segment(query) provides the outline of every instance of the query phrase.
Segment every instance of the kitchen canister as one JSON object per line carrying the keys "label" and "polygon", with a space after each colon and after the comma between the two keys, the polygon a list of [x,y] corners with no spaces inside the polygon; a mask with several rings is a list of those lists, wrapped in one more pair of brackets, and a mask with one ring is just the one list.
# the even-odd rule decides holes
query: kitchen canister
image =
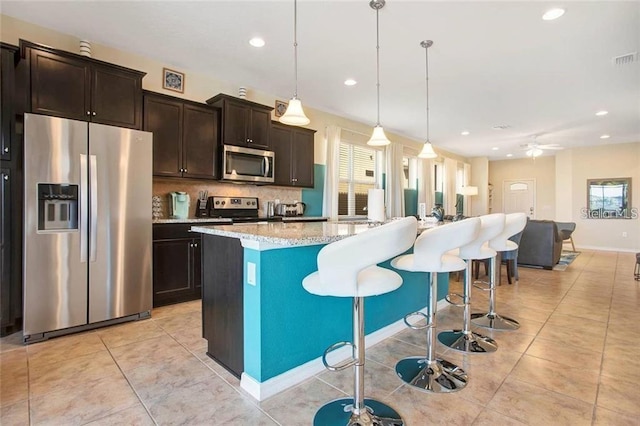
{"label": "kitchen canister", "polygon": [[384,222],[386,218],[385,214],[384,197],[384,189],[369,189],[368,192],[367,213],[367,217],[369,221],[376,222]]}

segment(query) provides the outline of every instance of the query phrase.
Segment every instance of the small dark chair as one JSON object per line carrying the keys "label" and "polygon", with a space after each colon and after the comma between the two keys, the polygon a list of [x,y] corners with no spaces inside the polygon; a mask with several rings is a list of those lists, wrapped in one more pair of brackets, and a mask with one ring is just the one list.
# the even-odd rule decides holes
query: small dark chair
{"label": "small dark chair", "polygon": [[556,222],[557,228],[563,242],[569,239],[572,246],[572,251],[576,251],[572,237],[572,233],[573,233],[576,227],[576,223],[572,222]]}
{"label": "small dark chair", "polygon": [[[512,285],[512,278],[517,282],[519,281],[519,277],[517,263],[518,253],[518,249],[509,251],[501,252],[501,257],[502,263],[506,263],[508,283]],[[475,279],[477,280],[479,276],[479,272],[480,264],[483,263],[485,270],[485,275],[488,275],[489,260],[483,260],[481,261],[474,261],[474,271]],[[519,245],[522,235],[522,231],[508,239]]]}

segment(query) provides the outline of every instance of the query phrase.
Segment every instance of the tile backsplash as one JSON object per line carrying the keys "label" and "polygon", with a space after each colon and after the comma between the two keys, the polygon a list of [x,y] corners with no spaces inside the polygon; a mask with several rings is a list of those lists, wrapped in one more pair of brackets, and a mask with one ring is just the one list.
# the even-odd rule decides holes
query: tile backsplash
{"label": "tile backsplash", "polygon": [[154,210],[154,214],[161,218],[170,218],[168,194],[171,192],[178,191],[188,192],[190,198],[189,217],[195,217],[196,204],[199,191],[208,191],[208,196],[227,196],[250,197],[258,197],[261,210],[259,215],[265,215],[262,207],[265,201],[272,201],[278,199],[282,203],[289,203],[295,201],[301,201],[302,193],[301,189],[262,185],[240,184],[182,179],[160,178],[154,177],[153,182]]}

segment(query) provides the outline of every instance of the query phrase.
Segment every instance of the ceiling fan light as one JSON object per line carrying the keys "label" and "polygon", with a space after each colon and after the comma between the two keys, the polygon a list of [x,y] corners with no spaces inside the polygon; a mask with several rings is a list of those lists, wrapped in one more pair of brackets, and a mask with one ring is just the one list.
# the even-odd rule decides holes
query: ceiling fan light
{"label": "ceiling fan light", "polygon": [[437,158],[438,154],[434,151],[432,144],[428,141],[423,145],[421,152],[418,154],[418,158],[428,159]]}
{"label": "ceiling fan light", "polygon": [[382,127],[378,125],[375,126],[371,137],[367,143],[367,145],[372,146],[385,146],[391,144],[391,142],[386,136]]}
{"label": "ceiling fan light", "polygon": [[309,124],[310,120],[305,114],[300,100],[294,97],[289,102],[287,108],[285,112],[279,119],[280,122],[287,125],[298,126],[303,126]]}
{"label": "ceiling fan light", "polygon": [[539,148],[532,148],[527,151],[526,150],[526,155],[534,158],[539,156],[543,154],[543,150]]}

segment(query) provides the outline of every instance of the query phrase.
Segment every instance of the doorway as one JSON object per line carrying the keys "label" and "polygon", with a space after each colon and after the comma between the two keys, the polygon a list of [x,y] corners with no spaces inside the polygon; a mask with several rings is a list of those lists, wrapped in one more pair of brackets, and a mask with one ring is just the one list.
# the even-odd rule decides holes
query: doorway
{"label": "doorway", "polygon": [[503,181],[503,212],[507,214],[511,213],[522,212],[526,214],[531,219],[535,219],[536,215],[535,194],[535,179],[526,179],[524,180],[507,180]]}

